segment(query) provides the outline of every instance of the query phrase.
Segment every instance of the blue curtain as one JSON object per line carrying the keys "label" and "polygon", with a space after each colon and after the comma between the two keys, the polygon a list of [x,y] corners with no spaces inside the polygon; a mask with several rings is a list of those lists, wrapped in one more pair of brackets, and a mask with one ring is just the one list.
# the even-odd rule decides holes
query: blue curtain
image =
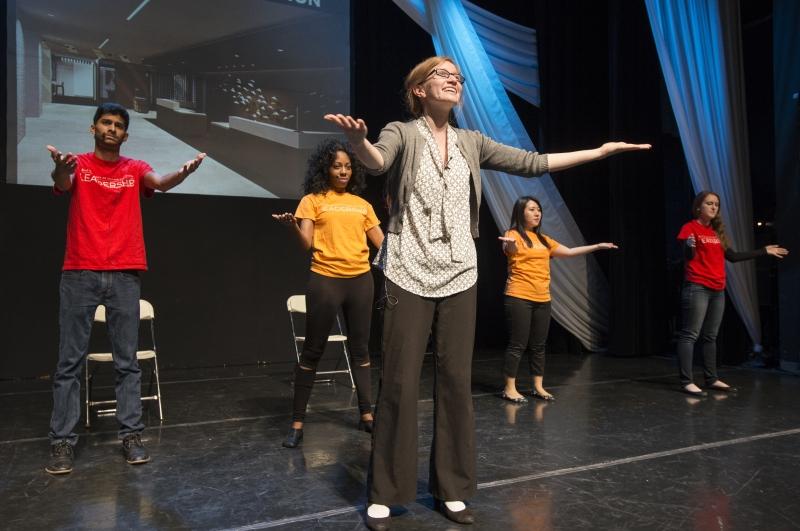
{"label": "blue curtain", "polygon": [[[724,222],[733,248],[739,250],[752,249],[754,245],[750,180],[741,47],[739,2],[723,0],[645,0],[653,34],[662,69],[695,191],[710,190],[720,195]],[[735,264],[727,264],[727,290],[756,347],[760,346],[761,332],[754,263],[749,261]]]}
{"label": "blue curtain", "polygon": [[[453,56],[467,79],[462,105],[455,111],[460,126],[477,130],[502,143],[535,151],[535,147],[510,102],[506,90],[515,91],[509,79],[516,79],[526,86],[538,88],[538,71],[534,67],[536,54],[529,49],[535,42],[533,31],[511,23],[459,0],[395,0],[396,4],[431,34],[437,54]],[[609,293],[607,282],[594,259],[590,256],[568,260],[554,260],[551,266],[553,271],[551,284],[553,316],[559,323],[576,336],[588,350],[603,350],[609,327],[608,301]],[[522,195],[533,195],[542,199],[544,210],[543,226],[547,234],[568,246],[584,245],[584,238],[549,175],[536,179],[526,179],[492,171],[482,171],[484,196],[497,225],[502,231],[508,228],[511,209],[516,198]],[[510,65],[530,65],[506,69],[504,75],[500,75],[496,66],[499,56]],[[536,79],[517,77],[528,67],[527,76],[535,75]],[[479,15],[480,25],[473,21]],[[492,39],[484,37],[491,31]]]}

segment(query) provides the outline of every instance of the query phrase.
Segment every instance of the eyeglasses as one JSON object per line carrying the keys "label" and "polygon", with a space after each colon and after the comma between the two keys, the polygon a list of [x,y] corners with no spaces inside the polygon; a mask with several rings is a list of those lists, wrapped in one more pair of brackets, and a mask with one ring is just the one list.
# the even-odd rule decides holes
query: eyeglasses
{"label": "eyeglasses", "polygon": [[459,83],[463,85],[467,79],[463,75],[456,73],[449,72],[447,69],[437,68],[432,70],[428,77],[434,75],[444,79],[448,79],[452,76]]}

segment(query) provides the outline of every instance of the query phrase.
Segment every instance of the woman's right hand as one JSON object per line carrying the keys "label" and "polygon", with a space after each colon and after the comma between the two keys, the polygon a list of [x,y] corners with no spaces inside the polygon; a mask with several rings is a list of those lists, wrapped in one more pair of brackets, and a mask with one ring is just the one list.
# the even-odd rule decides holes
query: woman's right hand
{"label": "woman's right hand", "polygon": [[363,119],[356,119],[349,115],[335,114],[327,114],[322,118],[335,124],[340,127],[350,143],[354,147],[359,146],[365,141],[367,133],[367,126]]}
{"label": "woman's right hand", "polygon": [[287,212],[282,214],[272,214],[273,219],[287,226],[293,226],[291,225],[297,226],[297,220],[292,213]]}
{"label": "woman's right hand", "polygon": [[696,240],[694,234],[690,234],[686,240],[686,245],[691,248],[695,248],[696,246]]}
{"label": "woman's right hand", "polygon": [[517,252],[516,240],[514,238],[501,236],[497,238],[502,242],[503,251],[509,254],[516,254]]}

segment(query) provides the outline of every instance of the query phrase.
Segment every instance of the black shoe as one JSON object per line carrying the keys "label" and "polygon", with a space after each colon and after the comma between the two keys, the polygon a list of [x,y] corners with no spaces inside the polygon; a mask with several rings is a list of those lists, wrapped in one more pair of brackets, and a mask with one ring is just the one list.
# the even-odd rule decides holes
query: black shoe
{"label": "black shoe", "polygon": [[137,433],[126,435],[122,441],[122,450],[127,463],[133,465],[143,464],[150,461],[150,457],[145,448],[141,440],[141,435]]}
{"label": "black shoe", "polygon": [[529,401],[523,396],[521,396],[516,398],[512,398],[504,391],[503,391],[500,396],[502,399],[516,404],[521,404],[526,403]]}
{"label": "black shoe", "polygon": [[714,386],[713,384],[709,386],[708,385],[706,389],[714,391],[718,391],[728,393],[734,393],[738,392],[738,388],[732,386],[724,387],[720,387]]}
{"label": "black shoe", "polygon": [[358,427],[358,431],[363,431],[371,434],[373,431],[374,423],[373,419],[368,420],[360,419]]}
{"label": "black shoe", "polygon": [[460,511],[453,511],[449,509],[444,501],[436,500],[435,504],[438,510],[448,519],[456,523],[464,525],[469,525],[474,523],[474,515],[471,509],[468,507]]}
{"label": "black shoe", "polygon": [[365,513],[365,524],[367,528],[373,531],[388,531],[390,527],[391,516],[380,518],[376,517],[372,517],[367,513]]}
{"label": "black shoe", "polygon": [[74,447],[66,441],[61,441],[51,446],[50,460],[48,464],[45,468],[46,472],[54,475],[67,474],[71,472],[73,468],[74,454]]}
{"label": "black shoe", "polygon": [[546,395],[541,394],[535,390],[533,390],[531,394],[532,398],[548,401],[555,401],[555,397],[552,394]]}
{"label": "black shoe", "polygon": [[707,392],[702,390],[697,391],[693,391],[689,390],[685,387],[682,387],[681,389],[683,393],[696,397],[705,397],[707,396]]}
{"label": "black shoe", "polygon": [[303,439],[303,428],[297,429],[290,428],[285,440],[283,441],[282,446],[288,448],[296,448]]}

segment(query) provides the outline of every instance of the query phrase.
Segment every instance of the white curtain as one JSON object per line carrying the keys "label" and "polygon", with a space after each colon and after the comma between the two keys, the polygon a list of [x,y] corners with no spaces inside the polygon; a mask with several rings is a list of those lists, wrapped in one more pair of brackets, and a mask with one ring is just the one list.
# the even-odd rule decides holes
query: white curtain
{"label": "white curtain", "polygon": [[[695,191],[709,190],[718,194],[721,199],[723,217],[732,247],[737,250],[751,250],[754,246],[751,195],[741,44],[739,2],[724,0],[645,0],[653,34],[662,69]],[[726,263],[728,292],[756,347],[762,342],[754,262],[748,261],[735,264]]]}

